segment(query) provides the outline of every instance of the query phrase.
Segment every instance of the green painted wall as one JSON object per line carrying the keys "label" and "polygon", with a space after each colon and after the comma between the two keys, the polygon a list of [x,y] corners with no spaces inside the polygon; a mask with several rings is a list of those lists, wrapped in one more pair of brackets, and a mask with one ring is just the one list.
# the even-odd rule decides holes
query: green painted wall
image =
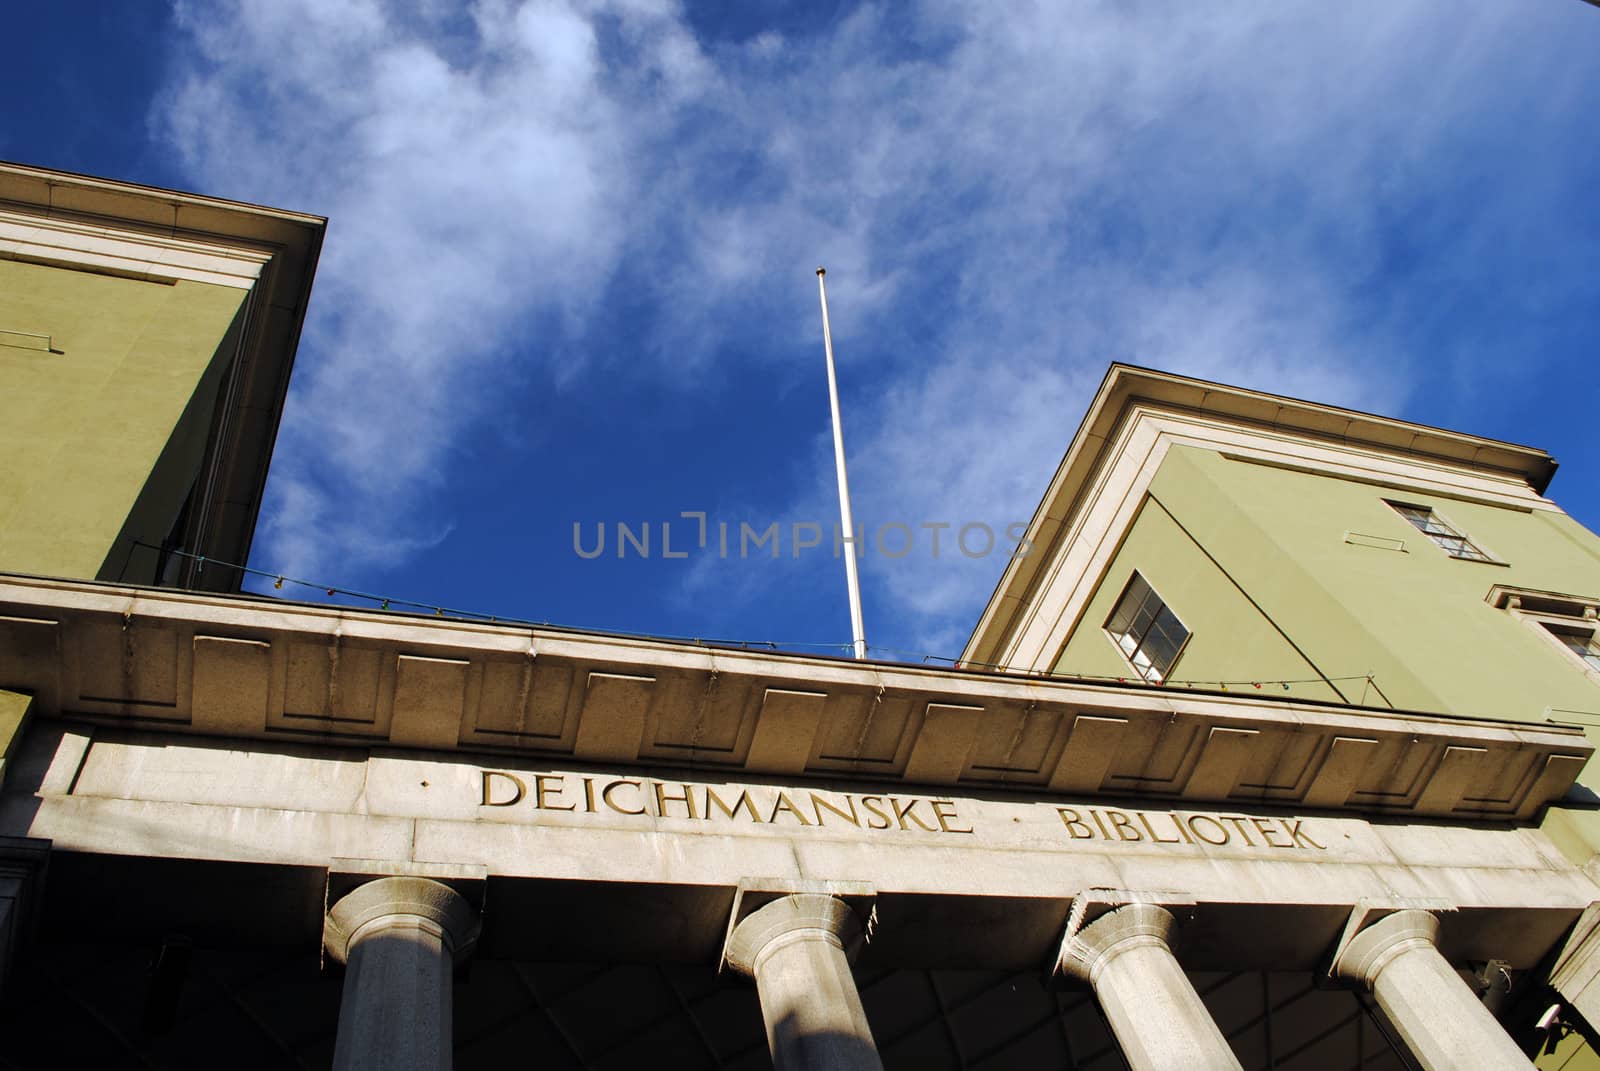
{"label": "green painted wall", "polygon": [[4,781],[13,751],[20,742],[32,708],[33,696],[0,689],[0,782]]}
{"label": "green painted wall", "polygon": [[13,261],[0,261],[0,331],[49,334],[54,352],[0,344],[0,455],[0,570],[67,577],[152,581],[154,556],[134,556],[131,540],[159,541],[168,534],[198,470],[227,356],[231,353],[245,292],[236,288],[189,282],[165,284]]}
{"label": "green painted wall", "polygon": [[[1097,590],[1079,628],[1075,630],[1057,664],[1057,672],[1138,679],[1102,627],[1136,568],[1192,633],[1171,673],[1172,684],[1194,681],[1197,687],[1213,687],[1224,680],[1306,680],[1318,677],[1314,666],[1303,656],[1153,496],[1145,501],[1107,576]],[[1327,683],[1293,684],[1287,692],[1275,687],[1275,694],[1326,700],[1341,698]]]}
{"label": "green painted wall", "polygon": [[[1171,676],[1174,682],[1373,675],[1374,690],[1363,694],[1364,680],[1272,693],[1382,705],[1441,714],[1543,722],[1552,708],[1558,720],[1584,724],[1592,742],[1600,746],[1600,686],[1520,619],[1485,602],[1492,585],[1502,584],[1587,597],[1600,596],[1600,538],[1561,513],[1502,508],[1229,459],[1213,451],[1179,446],[1170,451],[1153,481],[1146,501],[1057,661],[1059,672],[1133,676],[1102,628],[1131,573],[1138,569],[1193,633]],[[1591,762],[1564,806],[1550,808],[1543,826],[1567,856],[1600,875],[1600,763]],[[1429,506],[1504,564],[1454,560],[1385,504],[1385,498]],[[1404,552],[1347,542],[1351,532],[1404,544]]]}
{"label": "green painted wall", "polygon": [[[1060,669],[1087,672],[1094,640],[1109,649],[1100,627],[1131,570],[1138,568],[1179,612],[1194,634],[1172,677],[1243,679],[1287,676],[1293,664],[1259,638],[1264,629],[1282,633],[1327,678],[1373,674],[1383,700],[1396,707],[1449,714],[1543,722],[1547,708],[1593,713],[1600,724],[1600,690],[1575,664],[1520,621],[1484,601],[1492,585],[1505,584],[1583,595],[1600,593],[1600,540],[1563,514],[1503,508],[1428,496],[1311,473],[1230,460],[1215,452],[1181,446],[1170,451],[1151,486],[1150,498],[1064,652]],[[1452,559],[1385,504],[1385,497],[1429,505],[1506,565]],[[1347,543],[1346,532],[1404,542],[1404,552]],[[1200,589],[1221,584],[1243,594],[1219,600],[1200,597]],[[1363,682],[1339,686],[1348,699],[1359,702]],[[1193,610],[1178,606],[1194,590]],[[1201,645],[1208,632],[1220,640]]]}
{"label": "green painted wall", "polygon": [[1600,1058],[1579,1033],[1572,1033],[1563,1038],[1550,1053],[1540,1053],[1533,1063],[1542,1071],[1600,1071]]}

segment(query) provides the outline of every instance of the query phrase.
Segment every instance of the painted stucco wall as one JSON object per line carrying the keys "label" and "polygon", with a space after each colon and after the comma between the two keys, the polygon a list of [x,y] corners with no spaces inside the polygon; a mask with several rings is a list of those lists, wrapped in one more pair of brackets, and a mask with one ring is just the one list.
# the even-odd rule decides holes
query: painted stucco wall
{"label": "painted stucco wall", "polygon": [[[1318,474],[1232,460],[1212,451],[1178,446],[1169,452],[1150,488],[1150,497],[1057,664],[1065,672],[1100,672],[1120,659],[1100,628],[1132,570],[1141,569],[1194,634],[1171,677],[1242,680],[1287,678],[1296,666],[1283,652],[1290,642],[1326,678],[1372,674],[1379,693],[1367,702],[1430,712],[1543,722],[1548,709],[1593,713],[1600,724],[1600,690],[1579,667],[1522,621],[1484,601],[1492,585],[1503,584],[1582,595],[1600,593],[1600,539],[1557,511],[1529,511],[1427,496]],[[1385,498],[1430,506],[1504,565],[1451,558],[1385,503]],[[1359,701],[1364,680],[1338,686],[1350,701]],[[1260,638],[1268,632],[1287,637],[1277,648]],[[1228,597],[1205,597],[1206,590],[1229,591]]]}
{"label": "painted stucco wall", "polygon": [[[1138,570],[1192,633],[1171,674],[1172,684],[1212,688],[1225,681],[1307,681],[1318,677],[1314,667],[1254,604],[1153,495],[1145,501],[1106,578],[1102,581],[1057,665],[1057,672],[1139,679],[1103,628],[1134,570]],[[1321,700],[1337,700],[1341,697],[1325,683],[1295,683],[1287,690],[1274,686],[1274,694]]]}
{"label": "painted stucco wall", "polygon": [[[168,533],[196,473],[209,430],[216,394],[245,292],[237,288],[184,281],[168,284],[0,259],[0,331],[50,336],[50,349],[0,344],[0,452],[7,460],[0,468],[0,570],[66,577],[152,581],[128,565],[131,539],[158,541]],[[18,335],[0,334],[0,342],[28,342]]]}
{"label": "painted stucco wall", "polygon": [[1539,1054],[1534,1065],[1544,1071],[1600,1071],[1600,1058],[1578,1033],[1568,1034],[1551,1052]]}
{"label": "painted stucco wall", "polygon": [[23,737],[23,730],[27,724],[34,700],[32,696],[0,688],[0,782],[4,781],[5,774],[12,760],[13,754]]}

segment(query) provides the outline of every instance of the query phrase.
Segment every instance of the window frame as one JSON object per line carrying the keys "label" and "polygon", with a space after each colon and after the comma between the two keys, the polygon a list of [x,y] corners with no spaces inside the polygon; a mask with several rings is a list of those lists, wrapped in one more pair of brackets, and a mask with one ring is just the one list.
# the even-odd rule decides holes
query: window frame
{"label": "window frame", "polygon": [[[1600,675],[1600,628],[1593,622],[1583,625],[1543,620],[1539,622],[1543,629],[1558,641],[1569,656],[1578,662],[1590,675]],[[1571,640],[1580,641],[1588,650],[1582,651]]]}
{"label": "window frame", "polygon": [[[1424,537],[1438,549],[1454,560],[1500,565],[1508,564],[1476,540],[1466,535],[1462,529],[1453,523],[1436,508],[1426,504],[1383,497],[1382,502],[1407,523],[1410,528]],[[1470,549],[1473,553],[1460,553],[1447,545],[1447,541],[1455,541]],[[1413,513],[1424,513],[1429,520],[1420,523]],[[1442,531],[1431,530],[1428,524],[1437,525]]]}
{"label": "window frame", "polygon": [[1586,633],[1596,657],[1600,657],[1600,598],[1586,597],[1521,588],[1496,584],[1492,587],[1486,601],[1508,613],[1539,636],[1541,640],[1596,684],[1600,686],[1600,669],[1566,642],[1562,635]]}
{"label": "window frame", "polygon": [[[1138,570],[1133,570],[1101,626],[1101,632],[1138,679],[1143,683],[1160,685],[1169,682],[1194,633],[1178,615],[1173,607]],[[1168,664],[1162,668],[1146,655],[1147,668],[1141,666],[1136,659],[1146,648],[1146,643],[1164,611],[1183,631],[1183,637],[1176,646]],[[1120,616],[1136,585],[1143,585],[1145,593],[1140,599],[1140,605],[1129,610],[1130,627],[1149,598],[1153,598],[1157,605],[1144,632],[1136,637],[1131,650],[1124,645],[1123,638],[1135,635],[1131,627],[1120,633],[1112,630],[1112,623]]]}

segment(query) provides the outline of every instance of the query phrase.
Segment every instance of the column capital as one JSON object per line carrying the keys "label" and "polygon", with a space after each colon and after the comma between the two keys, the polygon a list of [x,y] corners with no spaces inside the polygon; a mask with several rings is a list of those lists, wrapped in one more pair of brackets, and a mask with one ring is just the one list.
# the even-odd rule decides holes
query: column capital
{"label": "column capital", "polygon": [[448,886],[430,879],[417,877],[384,877],[358,886],[340,899],[328,911],[324,925],[324,947],[335,961],[342,964],[348,962],[351,946],[358,936],[395,925],[420,924],[438,931],[454,962],[463,962],[474,950],[480,931],[480,919],[467,900]]}
{"label": "column capital", "polygon": [[1119,955],[1137,948],[1158,946],[1171,952],[1175,943],[1176,920],[1172,912],[1157,904],[1140,902],[1122,905],[1111,910],[1076,932],[1069,932],[1062,944],[1057,965],[1059,971],[1075,979],[1094,985],[1105,966]]}
{"label": "column capital", "polygon": [[1329,973],[1339,979],[1372,988],[1378,976],[1389,963],[1404,952],[1418,948],[1434,949],[1440,920],[1434,913],[1418,909],[1405,909],[1387,915],[1346,938],[1334,954]]}
{"label": "column capital", "polygon": [[1365,919],[1384,909],[1359,904],[1332,956],[1329,972],[1331,976],[1368,990],[1393,1031],[1393,1037],[1422,1071],[1534,1071],[1534,1065],[1435,945],[1441,919],[1423,906],[1403,906],[1365,925]]}
{"label": "column capital", "polygon": [[738,922],[731,932],[725,951],[725,963],[740,973],[754,978],[762,960],[779,948],[798,940],[821,940],[841,949],[852,962],[863,944],[865,932],[862,920],[852,907],[837,896],[817,893],[795,893],[783,896],[766,904]]}

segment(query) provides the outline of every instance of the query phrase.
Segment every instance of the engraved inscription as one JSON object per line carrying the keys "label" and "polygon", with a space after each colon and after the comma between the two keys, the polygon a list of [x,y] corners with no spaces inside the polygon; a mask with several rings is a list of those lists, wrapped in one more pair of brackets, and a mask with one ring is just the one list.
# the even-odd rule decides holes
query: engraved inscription
{"label": "engraved inscription", "polygon": [[498,809],[521,807],[530,811],[705,823],[896,834],[976,836],[986,829],[1005,841],[1017,822],[1044,822],[1034,830],[1052,829],[1054,838],[1107,845],[1156,845],[1199,850],[1328,851],[1326,829],[1319,833],[1302,818],[1214,812],[1120,808],[1100,806],[964,801],[907,794],[866,794],[791,786],[711,784],[598,774],[513,772],[482,769],[480,807]]}
{"label": "engraved inscription", "polygon": [[1062,806],[1054,808],[1071,839],[1176,844],[1236,845],[1295,850],[1327,850],[1305,828],[1305,820],[1294,818],[1268,818],[1218,813],[1196,813],[1172,811],[1123,810],[1111,808]]}
{"label": "engraved inscription", "polygon": [[612,778],[559,774],[517,774],[483,769],[481,773],[481,806],[499,808],[526,805],[538,810],[664,818],[804,827],[850,827],[861,830],[966,835],[976,832],[958,811],[958,804],[952,800],[906,795],[873,795],[794,789],[717,788],[709,785],[640,778]]}

